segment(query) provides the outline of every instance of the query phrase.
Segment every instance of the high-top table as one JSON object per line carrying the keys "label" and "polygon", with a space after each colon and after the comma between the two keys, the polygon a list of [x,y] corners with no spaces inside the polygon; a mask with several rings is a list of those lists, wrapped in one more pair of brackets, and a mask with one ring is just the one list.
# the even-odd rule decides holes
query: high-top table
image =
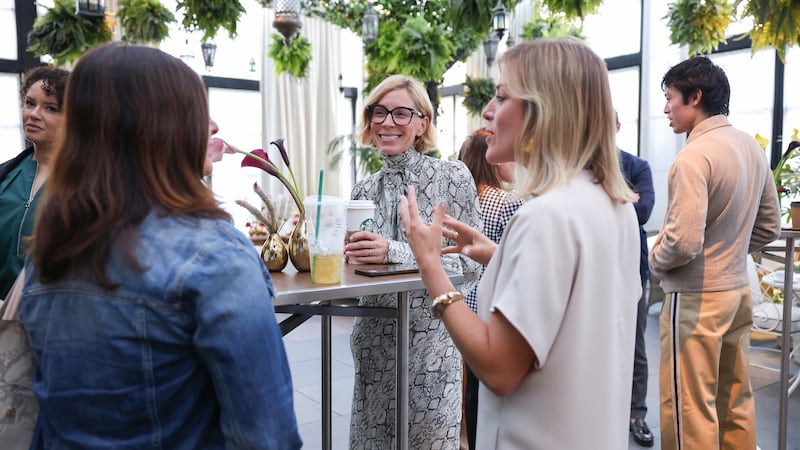
{"label": "high-top table", "polygon": [[[780,375],[780,389],[779,424],[778,449],[787,449],[787,431],[789,388],[789,380],[791,341],[791,320],[793,292],[794,291],[793,282],[794,277],[785,275],[783,286],[784,297],[783,306]],[[793,274],[796,238],[800,238],[800,230],[782,229],[779,237],[784,241],[784,246],[771,244],[759,250],[759,254],[768,258],[783,262],[785,274]],[[774,252],[784,253],[783,259],[775,258]]]}
{"label": "high-top table", "polygon": [[[322,434],[323,450],[330,450],[332,445],[331,390],[331,316],[350,316],[392,318],[397,319],[396,336],[397,347],[396,354],[397,367],[396,376],[396,449],[406,450],[408,446],[408,302],[407,291],[425,289],[419,273],[372,277],[354,274],[354,270],[358,268],[383,266],[344,264],[341,283],[334,285],[316,285],[311,283],[310,272],[299,273],[290,265],[282,272],[270,273],[277,292],[273,302],[276,312],[292,314],[286,319],[281,321],[281,331],[285,335],[313,315],[320,315],[322,324]],[[386,294],[397,293],[397,308],[359,306],[355,298],[368,295]],[[450,273],[449,278],[456,285],[464,282],[464,276]]]}

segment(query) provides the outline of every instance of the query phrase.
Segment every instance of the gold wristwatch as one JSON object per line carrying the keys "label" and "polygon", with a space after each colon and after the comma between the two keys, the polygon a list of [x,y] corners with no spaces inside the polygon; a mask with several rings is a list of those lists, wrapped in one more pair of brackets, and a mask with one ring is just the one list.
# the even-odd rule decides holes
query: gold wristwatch
{"label": "gold wristwatch", "polygon": [[433,299],[431,308],[432,316],[435,318],[441,318],[444,311],[450,304],[454,302],[463,300],[463,297],[461,293],[457,291],[451,291],[444,294],[438,296]]}

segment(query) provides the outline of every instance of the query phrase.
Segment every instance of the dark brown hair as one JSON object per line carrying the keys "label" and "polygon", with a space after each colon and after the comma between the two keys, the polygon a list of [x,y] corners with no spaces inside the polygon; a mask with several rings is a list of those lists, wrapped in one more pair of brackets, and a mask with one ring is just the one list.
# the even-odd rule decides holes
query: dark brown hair
{"label": "dark brown hair", "polygon": [[159,50],[147,47],[112,43],[91,50],[80,59],[69,78],[65,100],[65,142],[55,158],[47,190],[38,211],[31,255],[43,282],[51,281],[71,272],[85,271],[106,288],[113,287],[104,269],[112,244],[119,243],[125,261],[132,268],[142,271],[131,251],[138,237],[137,228],[149,213],[230,219],[229,215],[217,205],[212,192],[201,182],[208,138],[209,115],[205,89],[198,75],[181,61]]}
{"label": "dark brown hair", "polygon": [[478,192],[482,191],[486,186],[499,187],[503,187],[497,175],[496,167],[489,163],[486,159],[487,146],[486,139],[487,133],[484,129],[479,129],[465,139],[460,149],[458,158],[463,162],[471,172],[477,188]]}
{"label": "dark brown hair", "polygon": [[59,108],[63,106],[65,90],[69,72],[49,65],[44,65],[31,68],[23,75],[23,80],[20,92],[20,99],[24,100],[32,86],[39,81],[43,81],[42,88],[44,92],[47,96],[55,96],[57,100]]}

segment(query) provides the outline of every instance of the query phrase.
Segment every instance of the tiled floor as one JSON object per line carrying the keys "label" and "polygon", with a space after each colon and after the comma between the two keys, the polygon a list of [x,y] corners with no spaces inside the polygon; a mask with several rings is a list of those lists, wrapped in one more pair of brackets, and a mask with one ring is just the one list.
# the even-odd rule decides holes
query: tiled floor
{"label": "tiled floor", "polygon": [[[321,359],[320,318],[314,317],[284,337],[284,341],[290,364],[295,394],[295,409],[305,449],[321,449]],[[354,319],[345,317],[334,317],[332,321],[332,404],[333,412],[332,435],[333,450],[344,450],[348,448],[348,434],[354,375],[353,363],[350,351],[349,337]],[[758,444],[762,450],[777,449],[778,436],[779,386],[778,373],[752,367],[752,381],[756,394]],[[648,387],[648,412],[647,421],[654,433],[656,442],[652,449],[660,449],[658,406],[658,355],[659,351],[658,314],[658,305],[654,305],[649,314],[646,339],[650,368],[650,375]],[[787,449],[800,450],[800,396],[800,392],[795,392],[790,398],[789,411]],[[779,363],[777,354],[759,350],[751,352],[751,359],[776,367]],[[766,347],[774,346],[772,341],[757,344]],[[640,449],[631,439],[629,449]]]}

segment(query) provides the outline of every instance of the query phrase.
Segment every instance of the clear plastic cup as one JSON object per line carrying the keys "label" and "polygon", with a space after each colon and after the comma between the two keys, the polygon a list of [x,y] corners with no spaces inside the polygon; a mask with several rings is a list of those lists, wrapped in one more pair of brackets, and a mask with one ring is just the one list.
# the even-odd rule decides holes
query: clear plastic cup
{"label": "clear plastic cup", "polygon": [[341,275],[342,271],[346,216],[346,200],[331,196],[322,196],[320,203],[317,196],[310,196],[305,199],[304,203],[306,211],[307,228],[311,263],[311,273],[312,283],[319,284],[336,284],[341,282]]}

